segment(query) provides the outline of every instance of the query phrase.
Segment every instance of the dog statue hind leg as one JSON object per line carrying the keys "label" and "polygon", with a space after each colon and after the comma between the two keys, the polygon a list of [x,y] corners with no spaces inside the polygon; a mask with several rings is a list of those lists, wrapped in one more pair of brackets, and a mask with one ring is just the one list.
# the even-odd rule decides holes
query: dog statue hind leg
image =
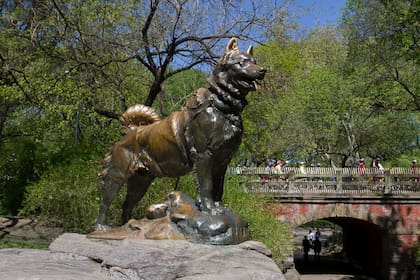
{"label": "dog statue hind leg", "polygon": [[[102,198],[99,208],[99,213],[95,225],[95,230],[105,230],[106,213],[112,202],[118,194],[122,186],[128,182],[130,177],[136,174],[138,168],[137,168],[136,163],[138,162],[135,150],[135,146],[132,145],[135,139],[135,131],[126,134],[124,138],[115,144],[112,149],[105,158],[103,171],[99,174],[101,186]],[[131,201],[126,202],[126,214],[132,205]],[[135,176],[132,180],[138,181]],[[129,193],[135,193],[131,189]],[[143,187],[147,190],[148,185]],[[137,191],[141,193],[141,190]]]}
{"label": "dog statue hind leg", "polygon": [[129,178],[127,184],[127,192],[124,204],[123,205],[122,220],[122,224],[127,223],[132,216],[132,210],[136,205],[143,197],[146,193],[150,185],[155,177],[150,173],[143,170],[138,172]]}

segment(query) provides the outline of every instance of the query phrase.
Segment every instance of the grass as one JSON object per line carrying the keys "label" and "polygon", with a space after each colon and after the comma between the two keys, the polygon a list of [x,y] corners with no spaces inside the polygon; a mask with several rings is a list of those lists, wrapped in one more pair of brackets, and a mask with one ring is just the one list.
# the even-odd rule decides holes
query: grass
{"label": "grass", "polygon": [[7,235],[0,239],[0,249],[9,248],[16,248],[37,249],[48,249],[49,244],[50,242],[46,240],[40,238],[34,239],[25,239],[8,235]]}

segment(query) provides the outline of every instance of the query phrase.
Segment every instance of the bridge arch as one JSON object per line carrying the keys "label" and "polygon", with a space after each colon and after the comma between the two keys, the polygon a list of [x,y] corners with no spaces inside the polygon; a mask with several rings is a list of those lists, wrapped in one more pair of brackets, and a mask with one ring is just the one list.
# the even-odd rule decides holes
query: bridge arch
{"label": "bridge arch", "polygon": [[[309,205],[300,205],[304,208],[309,207],[308,212],[304,209],[300,209],[299,213],[287,217],[287,220],[292,227],[296,227],[314,220],[336,218],[352,218],[374,224],[379,227],[392,231],[394,233],[406,233],[412,231],[404,226],[402,219],[395,220],[390,217],[384,216],[385,212],[382,208],[383,206],[374,207],[379,214],[371,207],[358,207],[352,204],[334,203],[335,204],[317,205],[318,207],[314,208]],[[391,217],[397,210],[389,208],[388,211]]]}
{"label": "bridge arch", "polygon": [[[289,215],[288,219],[289,223],[292,227],[296,227],[314,220],[326,219],[334,217],[340,217],[353,218],[370,222],[382,227],[380,220],[365,209],[354,209],[351,205],[339,203],[335,204],[331,204],[323,205],[317,209],[310,209],[315,211],[309,211],[305,212],[303,209],[291,217]],[[304,208],[306,206],[302,205]]]}
{"label": "bridge arch", "polygon": [[[345,216],[339,216],[329,217],[319,216],[320,219],[326,220],[338,225],[342,228],[343,261],[345,260],[350,263],[359,270],[358,273],[368,274],[376,279],[389,279],[389,271],[383,268],[389,267],[389,260],[387,256],[389,248],[388,244],[392,238],[388,231],[376,224],[366,220],[362,220],[358,218]],[[330,268],[333,270],[336,268],[332,267]]]}
{"label": "bridge arch", "polygon": [[296,201],[288,203],[284,201],[277,205],[277,219],[288,222],[294,228],[312,221],[323,219],[337,224],[343,228],[343,248],[347,258],[353,262],[358,263],[373,276],[377,279],[408,279],[413,272],[414,267],[409,265],[413,258],[412,252],[418,240],[418,226],[410,225],[409,221],[412,214],[418,212],[418,207],[406,205],[366,203],[356,204],[338,202],[334,203],[323,203],[319,201],[304,202]]}

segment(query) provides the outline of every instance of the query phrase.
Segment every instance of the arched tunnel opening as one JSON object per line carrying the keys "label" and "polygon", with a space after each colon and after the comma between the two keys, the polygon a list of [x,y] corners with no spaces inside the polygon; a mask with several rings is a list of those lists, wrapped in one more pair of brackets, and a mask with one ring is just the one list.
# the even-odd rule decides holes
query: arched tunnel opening
{"label": "arched tunnel opening", "polygon": [[[294,260],[295,266],[300,274],[343,274],[354,275],[359,277],[355,279],[388,279],[388,267],[390,242],[388,234],[386,230],[372,223],[354,218],[342,217],[333,217],[324,219],[313,221],[295,228],[295,244],[297,249],[294,254]],[[303,246],[303,241],[305,235],[309,239],[310,231],[315,232],[319,229],[321,245],[321,252],[319,257],[315,255],[314,246],[314,241],[310,242],[311,246],[308,255],[305,257]]]}

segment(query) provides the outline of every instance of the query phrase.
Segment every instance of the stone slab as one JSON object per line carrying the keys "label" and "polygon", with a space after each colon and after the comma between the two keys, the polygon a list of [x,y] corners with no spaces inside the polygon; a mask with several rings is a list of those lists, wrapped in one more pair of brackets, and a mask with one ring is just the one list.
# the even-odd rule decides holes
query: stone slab
{"label": "stone slab", "polygon": [[24,249],[2,249],[0,252],[0,279],[5,280],[75,280],[108,279],[108,273],[102,270],[101,265],[90,259],[58,259],[53,256],[55,255],[46,250]]}
{"label": "stone slab", "polygon": [[279,268],[270,257],[271,253],[262,243],[255,241],[246,242],[236,245],[218,246],[192,243],[184,240],[140,240],[136,239],[114,240],[91,239],[81,234],[66,233],[60,236],[51,243],[50,250],[14,249],[0,249],[0,279],[5,280],[74,279],[81,280],[99,279],[122,280],[169,280],[173,279],[188,280],[218,280],[222,279],[237,280],[281,280],[285,279]]}

